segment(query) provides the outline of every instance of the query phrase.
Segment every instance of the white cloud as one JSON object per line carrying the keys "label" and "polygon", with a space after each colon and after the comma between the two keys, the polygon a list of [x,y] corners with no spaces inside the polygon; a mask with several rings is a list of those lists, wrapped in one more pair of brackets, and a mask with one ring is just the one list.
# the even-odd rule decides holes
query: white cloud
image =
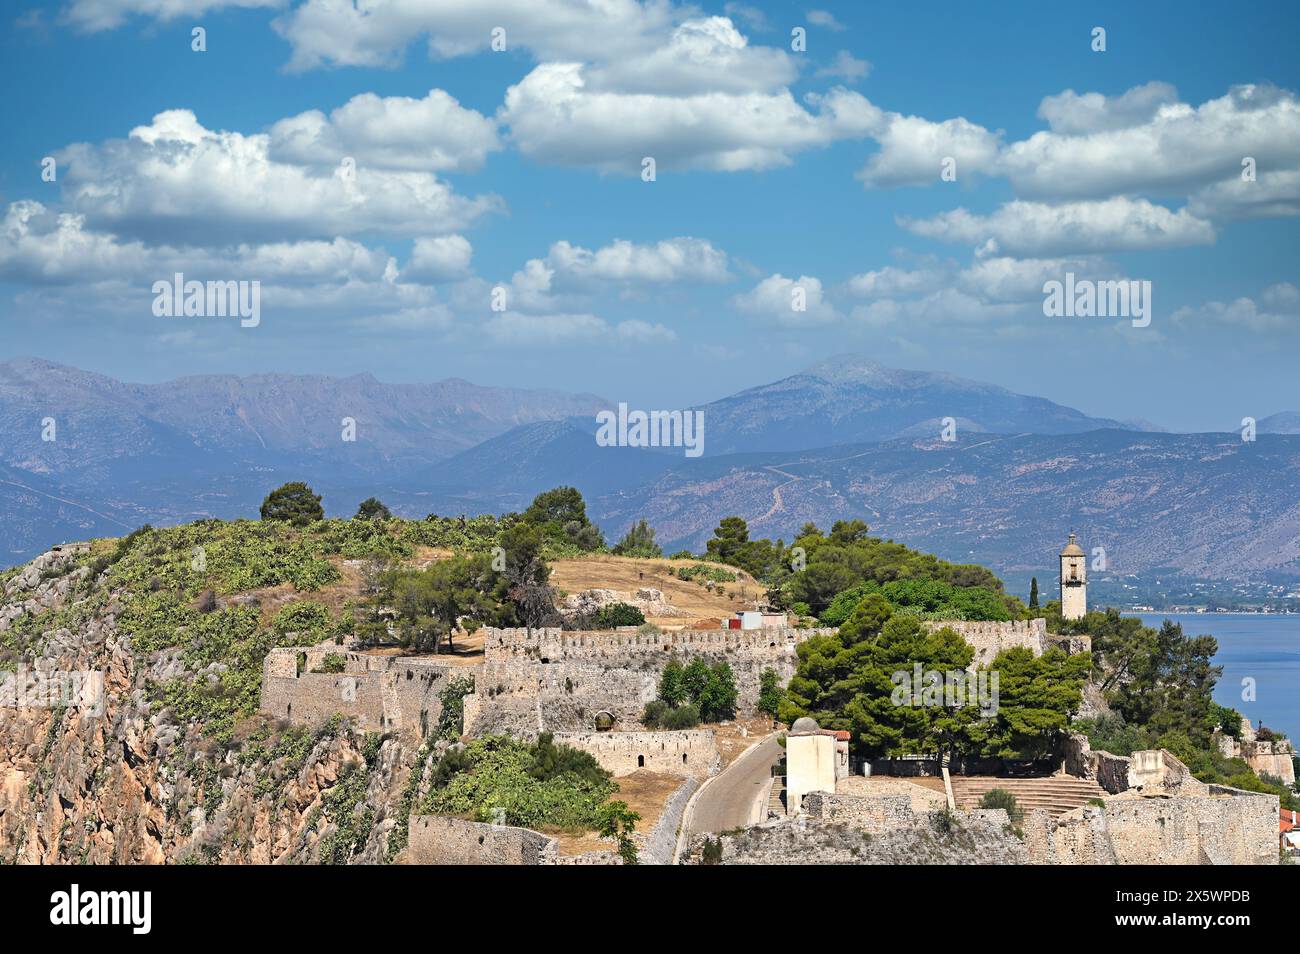
{"label": "white cloud", "polygon": [[800,327],[830,323],[837,320],[840,316],[824,295],[821,281],[817,277],[802,276],[797,279],[787,278],[778,273],[765,278],[749,291],[732,297],[732,305],[740,311],[790,327]]}
{"label": "white cloud", "polygon": [[880,143],[880,149],[856,176],[869,186],[923,185],[940,181],[942,163],[948,156],[956,160],[956,174],[959,181],[969,176],[995,171],[998,160],[1001,132],[992,132],[961,117],[935,122],[916,116],[905,116],[890,112],[873,136]]}
{"label": "white cloud", "polygon": [[671,23],[675,11],[668,3],[631,0],[496,0],[490,3],[459,0],[387,0],[383,3],[354,4],[337,0],[307,0],[277,20],[274,26],[294,47],[289,69],[301,70],[324,66],[392,66],[399,62],[405,49],[416,37],[427,37],[430,55],[441,57],[458,56],[489,48],[494,27],[505,27],[507,50],[526,48],[542,59],[584,59],[592,55],[593,45],[598,45],[604,58],[611,61],[646,50]]}
{"label": "white cloud", "polygon": [[1287,281],[1270,286],[1263,291],[1258,302],[1249,297],[1240,297],[1230,302],[1209,301],[1200,306],[1179,308],[1170,319],[1174,323],[1191,326],[1219,325],[1226,328],[1238,328],[1258,333],[1281,331],[1300,332],[1300,289]]}
{"label": "white cloud", "polygon": [[1120,96],[1107,96],[1094,92],[1079,94],[1071,89],[1043,99],[1038,110],[1038,116],[1048,122],[1053,132],[1064,135],[1074,135],[1116,129],[1128,128],[1149,122],[1155,118],[1162,107],[1178,103],[1178,93],[1172,85],[1156,81],[1130,89]]}
{"label": "white cloud", "polygon": [[226,8],[278,8],[284,6],[287,0],[73,0],[62,10],[61,19],[86,33],[114,29],[133,16],[144,16],[167,22],[183,17],[199,16]]}
{"label": "white cloud", "polygon": [[541,65],[508,90],[500,116],[510,126],[512,138],[523,153],[541,162],[591,166],[607,171],[640,174],[643,156],[654,157],[658,169],[702,168],[726,171],[767,169],[789,164],[794,153],[845,138],[860,138],[878,125],[880,112],[859,94],[840,89],[812,100],[818,112],[807,112],[786,89],[771,93],[707,93],[685,96],[591,90],[582,65],[553,63]]}
{"label": "white cloud", "polygon": [[983,255],[1000,253],[1026,257],[1177,247],[1213,243],[1215,235],[1212,225],[1182,209],[1176,212],[1142,199],[1114,198],[1101,201],[1052,204],[1022,201],[1007,202],[989,216],[976,215],[961,207],[926,219],[899,218],[899,224],[915,234],[943,241],[979,246]]}
{"label": "white cloud", "polygon": [[794,81],[798,72],[793,58],[783,48],[750,46],[746,37],[725,16],[685,20],[675,28],[666,42],[638,55],[615,59],[598,56],[597,61],[586,69],[585,80],[593,91],[685,95],[718,92],[737,94],[774,91]]}
{"label": "white cloud", "polygon": [[366,168],[432,171],[472,171],[481,167],[488,153],[500,148],[495,121],[473,110],[462,107],[456,99],[440,89],[433,89],[422,99],[398,96],[380,97],[372,93],[359,94],[327,115],[315,109],[279,121],[270,127],[269,159],[276,162],[337,167],[345,157],[353,158],[363,175]]}
{"label": "white cloud", "polygon": [[471,242],[459,235],[432,237],[420,237],[414,240],[411,258],[402,272],[403,280],[429,281],[435,282],[466,277],[469,273],[472,254]]}
{"label": "white cloud", "polygon": [[1238,175],[1200,190],[1191,196],[1187,207],[1193,214],[1218,220],[1289,216],[1300,215],[1300,164],[1294,168],[1257,171],[1256,181],[1245,181]]}
{"label": "white cloud", "polygon": [[957,288],[942,288],[918,298],[908,299],[885,298],[854,307],[849,314],[852,321],[874,328],[884,328],[898,323],[948,325],[954,322],[966,324],[1009,320],[1022,310],[1022,304],[991,303]]}
{"label": "white cloud", "polygon": [[840,32],[846,29],[830,12],[818,9],[808,10],[807,19],[809,23],[815,26]]}
{"label": "white cloud", "polygon": [[942,280],[943,274],[938,268],[922,268],[911,270],[890,265],[879,269],[852,276],[847,283],[849,289],[853,294],[870,298],[879,298],[914,293],[933,287],[936,282]]}
{"label": "white cloud", "polygon": [[100,145],[75,144],[59,154],[68,171],[63,178],[65,200],[92,225],[131,237],[216,244],[238,241],[326,237],[377,230],[400,235],[457,232],[501,203],[494,197],[463,198],[430,173],[362,170],[350,176],[341,169],[319,171],[273,160],[269,153],[269,135],[205,130],[190,110],[172,110],[157,115],[151,125],[134,128],[127,140],[111,140]]}
{"label": "white cloud", "polygon": [[1045,100],[1040,110],[1055,127],[1006,148],[1000,165],[1019,195],[1031,197],[1076,198],[1123,195],[1141,191],[1169,195],[1184,195],[1201,188],[1240,177],[1243,156],[1256,156],[1262,169],[1294,169],[1300,166],[1300,103],[1294,93],[1263,84],[1232,87],[1227,94],[1196,107],[1169,100],[1173,90],[1163,84],[1147,84],[1116,98],[1097,100],[1068,93]]}
{"label": "white cloud", "polygon": [[616,240],[610,244],[594,251],[562,241],[553,244],[547,256],[547,264],[555,271],[575,278],[622,282],[671,283],[682,282],[721,282],[729,279],[726,254],[705,240],[688,237],[680,237],[661,241],[652,245],[636,244],[626,240]]}
{"label": "white cloud", "polygon": [[818,69],[814,75],[819,78],[838,78],[851,83],[864,79],[870,71],[870,62],[857,58],[845,50],[840,50],[828,65]]}

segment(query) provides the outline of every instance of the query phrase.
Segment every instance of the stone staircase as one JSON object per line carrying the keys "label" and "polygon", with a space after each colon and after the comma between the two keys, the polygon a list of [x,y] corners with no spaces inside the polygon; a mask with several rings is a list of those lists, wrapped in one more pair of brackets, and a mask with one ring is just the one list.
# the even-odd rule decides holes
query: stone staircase
{"label": "stone staircase", "polygon": [[1090,799],[1103,797],[1106,793],[1093,781],[1067,776],[1023,778],[979,776],[975,777],[952,776],[951,780],[955,804],[958,810],[977,809],[983,795],[993,789],[1003,789],[1014,795],[1020,808],[1027,814],[1032,810],[1040,808],[1055,816],[1086,805]]}
{"label": "stone staircase", "polygon": [[768,817],[785,817],[787,812],[786,805],[786,777],[782,775],[776,775],[770,792],[768,804]]}

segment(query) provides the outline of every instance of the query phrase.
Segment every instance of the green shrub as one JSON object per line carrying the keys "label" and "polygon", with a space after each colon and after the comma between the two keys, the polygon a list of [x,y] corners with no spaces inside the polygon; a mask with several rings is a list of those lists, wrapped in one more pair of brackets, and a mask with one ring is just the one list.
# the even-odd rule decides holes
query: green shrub
{"label": "green shrub", "polygon": [[994,788],[984,794],[980,799],[979,806],[983,809],[1001,809],[1005,810],[1012,824],[1019,824],[1023,819],[1023,811],[1020,807],[1016,798],[1011,792],[1000,788]]}

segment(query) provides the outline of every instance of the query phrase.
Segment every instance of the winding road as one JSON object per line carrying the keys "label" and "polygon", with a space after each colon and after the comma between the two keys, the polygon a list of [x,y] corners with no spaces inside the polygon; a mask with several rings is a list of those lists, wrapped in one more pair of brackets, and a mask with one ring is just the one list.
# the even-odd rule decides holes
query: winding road
{"label": "winding road", "polygon": [[779,761],[784,751],[773,734],[745,753],[711,780],[700,790],[686,822],[690,835],[706,832],[724,832],[754,824],[766,818],[766,799],[772,766]]}

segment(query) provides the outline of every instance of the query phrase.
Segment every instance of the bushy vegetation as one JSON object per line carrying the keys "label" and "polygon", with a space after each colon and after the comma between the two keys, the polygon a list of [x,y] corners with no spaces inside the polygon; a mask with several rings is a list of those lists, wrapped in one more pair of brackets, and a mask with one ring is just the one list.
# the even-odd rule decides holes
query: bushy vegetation
{"label": "bushy vegetation", "polygon": [[911,754],[967,754],[1029,761],[1050,752],[1068,731],[1069,718],[1079,707],[1091,660],[1084,656],[1070,657],[1055,649],[1036,658],[1030,650],[1016,647],[998,654],[985,669],[999,675],[999,706],[992,717],[982,717],[977,700],[966,698],[963,705],[909,705],[896,702],[897,673],[911,675],[916,664],[926,672],[963,672],[971,664],[975,650],[956,633],[946,628],[931,632],[915,615],[899,612],[878,592],[863,599],[834,635],[817,635],[798,645],[799,666],[778,707],[781,720],[789,723],[802,716],[813,716],[823,728],[849,730],[853,749],[863,757],[894,757]]}
{"label": "bushy vegetation", "polygon": [[431,775],[430,789],[421,809],[424,813],[449,814],[544,830],[584,831],[597,830],[609,819],[601,810],[618,787],[590,754],[555,743],[549,734],[544,734],[533,744],[503,736],[489,736],[471,741],[463,747],[450,749],[443,755]]}
{"label": "bushy vegetation", "polygon": [[722,567],[702,563],[686,567],[679,567],[676,571],[677,577],[685,581],[722,583],[733,582],[737,579],[736,574]]}
{"label": "bushy vegetation", "polygon": [[1010,822],[1014,825],[1019,824],[1023,819],[1024,813],[1017,800],[1012,792],[999,788],[994,788],[984,794],[980,799],[979,808],[993,810],[1001,809],[1006,811]]}
{"label": "bushy vegetation", "polygon": [[683,667],[675,658],[668,661],[661,675],[657,698],[666,708],[647,709],[646,715],[653,717],[663,728],[684,728],[689,726],[676,724],[689,720],[693,713],[696,721],[715,722],[734,717],[738,693],[733,672],[727,662],[721,662],[711,666],[699,656]]}
{"label": "bushy vegetation", "polygon": [[925,619],[1006,621],[1020,618],[1016,601],[1002,593],[981,586],[960,586],[934,579],[904,579],[881,583],[873,580],[856,585],[837,594],[818,618],[826,626],[840,626],[861,600],[872,593],[880,593],[900,612],[910,613]]}

